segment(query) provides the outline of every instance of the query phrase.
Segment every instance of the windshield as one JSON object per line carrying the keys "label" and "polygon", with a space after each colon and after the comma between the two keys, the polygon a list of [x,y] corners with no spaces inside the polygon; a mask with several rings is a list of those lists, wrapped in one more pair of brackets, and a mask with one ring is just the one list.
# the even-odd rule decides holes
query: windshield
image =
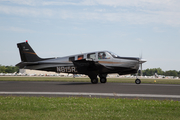
{"label": "windshield", "polygon": [[112,52],[109,52],[114,58],[121,57],[116,54]]}

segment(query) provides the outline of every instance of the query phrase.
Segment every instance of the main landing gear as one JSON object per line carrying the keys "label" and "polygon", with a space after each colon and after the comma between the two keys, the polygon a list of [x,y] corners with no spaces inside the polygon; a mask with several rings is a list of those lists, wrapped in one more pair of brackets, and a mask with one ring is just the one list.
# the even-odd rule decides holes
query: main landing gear
{"label": "main landing gear", "polygon": [[104,77],[100,78],[100,80],[101,83],[106,83],[107,81],[108,80]]}
{"label": "main landing gear", "polygon": [[106,83],[107,81],[107,77],[106,79],[107,75],[108,74],[101,74],[99,75],[100,79],[101,84],[102,83]]}
{"label": "main landing gear", "polygon": [[92,85],[93,84],[97,84],[98,82],[97,74],[93,73],[89,73],[88,76],[91,80]]}
{"label": "main landing gear", "polygon": [[[93,84],[97,84],[98,82],[98,80],[97,75],[90,75],[92,76],[89,75],[90,80],[91,78],[91,83]],[[101,84],[102,83],[106,83],[107,81],[107,77],[106,79],[107,75],[105,74],[101,74],[99,75],[100,79]]]}
{"label": "main landing gear", "polygon": [[92,78],[91,81],[92,84],[97,84],[98,82],[98,78]]}
{"label": "main landing gear", "polygon": [[[91,80],[92,85],[93,84],[97,84],[98,82],[98,78],[94,78],[92,79]],[[100,79],[101,84],[102,83],[106,83],[107,81],[107,79],[103,77],[101,78]]]}

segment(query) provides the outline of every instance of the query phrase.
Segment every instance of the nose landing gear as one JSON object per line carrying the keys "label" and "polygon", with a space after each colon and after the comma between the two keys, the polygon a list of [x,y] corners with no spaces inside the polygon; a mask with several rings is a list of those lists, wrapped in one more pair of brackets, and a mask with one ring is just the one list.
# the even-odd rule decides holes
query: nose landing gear
{"label": "nose landing gear", "polygon": [[135,81],[136,84],[140,84],[141,82],[141,80],[137,78]]}
{"label": "nose landing gear", "polygon": [[136,84],[140,84],[141,82],[141,81],[137,76],[138,73],[136,73],[136,78],[135,82]]}

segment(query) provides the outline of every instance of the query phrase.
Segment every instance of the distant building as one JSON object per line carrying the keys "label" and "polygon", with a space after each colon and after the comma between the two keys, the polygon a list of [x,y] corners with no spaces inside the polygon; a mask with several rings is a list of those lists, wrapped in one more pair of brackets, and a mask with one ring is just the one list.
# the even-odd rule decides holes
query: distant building
{"label": "distant building", "polygon": [[33,76],[68,76],[68,74],[66,73],[60,73],[52,72],[44,71],[36,70],[24,69],[20,69],[19,72],[19,74]]}

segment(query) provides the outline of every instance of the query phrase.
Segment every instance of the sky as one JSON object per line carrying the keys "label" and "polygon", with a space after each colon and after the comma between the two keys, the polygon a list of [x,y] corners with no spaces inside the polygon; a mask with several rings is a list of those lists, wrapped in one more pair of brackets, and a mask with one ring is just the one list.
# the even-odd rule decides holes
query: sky
{"label": "sky", "polygon": [[148,61],[143,64],[143,69],[152,68],[160,68],[165,71],[170,70],[175,70],[180,71],[180,6],[180,0],[0,0],[0,65],[15,65],[21,61],[18,48],[17,47],[17,43],[28,41],[31,46],[38,55],[43,58],[56,57],[61,57],[76,54],[102,50],[112,51],[120,56],[127,57],[139,57],[141,56]]}

